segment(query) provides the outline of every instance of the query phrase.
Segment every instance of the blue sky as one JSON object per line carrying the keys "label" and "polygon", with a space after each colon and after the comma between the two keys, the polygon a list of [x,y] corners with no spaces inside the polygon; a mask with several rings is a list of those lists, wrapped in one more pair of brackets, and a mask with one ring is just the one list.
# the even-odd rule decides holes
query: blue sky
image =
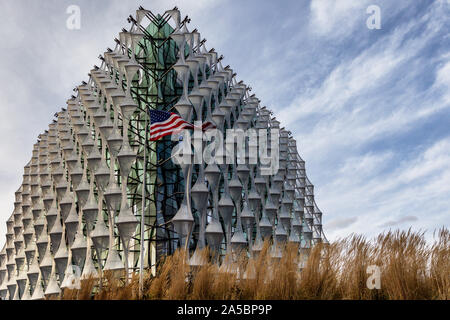
{"label": "blue sky", "polygon": [[[315,185],[317,203],[323,212],[324,229],[330,241],[354,232],[371,237],[390,228],[428,230],[429,239],[434,229],[450,225],[450,20],[450,1],[377,1],[373,0],[245,1],[198,0],[194,1],[64,1],[2,0],[0,14],[0,89],[0,151],[0,244],[4,242],[5,222],[13,210],[14,193],[21,184],[24,165],[28,162],[37,136],[47,128],[55,112],[64,106],[74,87],[87,78],[87,74],[94,64],[99,64],[97,56],[114,45],[113,39],[123,27],[127,27],[126,17],[141,5],[157,13],[177,5],[183,14],[191,17],[190,30],[196,27],[207,40],[207,48],[213,48],[225,56],[224,65],[229,64],[262,101],[296,137],[301,155],[306,162],[307,174]],[[74,3],[81,8],[81,30],[66,29],[66,8]],[[381,10],[381,30],[369,30],[366,25],[368,5],[378,5]]]}

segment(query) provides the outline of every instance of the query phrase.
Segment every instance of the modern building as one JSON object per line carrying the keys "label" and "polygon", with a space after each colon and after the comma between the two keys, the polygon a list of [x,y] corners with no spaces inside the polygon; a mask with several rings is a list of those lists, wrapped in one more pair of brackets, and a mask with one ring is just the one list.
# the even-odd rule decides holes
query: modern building
{"label": "modern building", "polygon": [[[79,85],[65,107],[59,111],[33,147],[32,158],[24,168],[23,183],[15,194],[14,210],[7,222],[6,242],[0,253],[0,297],[4,299],[41,299],[71,285],[74,276],[98,275],[104,270],[138,270],[141,263],[147,268],[154,268],[160,257],[172,253],[180,246],[190,249],[192,265],[200,263],[195,254],[196,250],[209,244],[220,256],[232,250],[247,250],[250,255],[257,254],[264,238],[271,238],[274,244],[272,254],[277,257],[277,245],[288,241],[299,243],[300,251],[326,239],[322,227],[322,214],[314,200],[314,187],[306,175],[305,162],[298,154],[295,140],[260,102],[247,85],[237,80],[234,71],[228,66],[223,67],[223,57],[213,50],[207,50],[198,30],[188,31],[189,18],[182,19],[177,8],[159,15],[139,7],[135,17],[130,16],[128,29],[119,33],[114,50],[109,49],[102,55],[100,67],[95,66],[90,72],[88,81]],[[244,137],[240,144],[247,152],[245,159],[234,157],[232,163],[199,163],[176,165],[172,157],[173,148],[182,142],[167,136],[157,141],[150,141],[150,109],[178,113],[187,121],[212,121],[220,132],[233,128],[248,132],[251,128],[268,133],[268,156],[276,155],[279,170],[268,175],[263,172],[263,156],[251,152],[253,146],[250,137]],[[274,132],[279,132],[276,142],[272,137]]]}

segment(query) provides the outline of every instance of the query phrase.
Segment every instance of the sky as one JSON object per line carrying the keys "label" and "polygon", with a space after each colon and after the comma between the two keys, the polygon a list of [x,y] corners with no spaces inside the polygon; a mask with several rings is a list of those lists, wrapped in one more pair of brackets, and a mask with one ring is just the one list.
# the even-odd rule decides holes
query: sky
{"label": "sky", "polygon": [[[148,0],[132,1],[0,0],[0,137],[0,247],[4,242],[6,221],[13,211],[14,193],[22,183],[23,168],[30,159],[33,145],[72,93],[73,88],[88,78],[87,74],[107,47],[114,48],[114,39],[123,27],[128,28],[127,17],[141,5],[155,13],[161,13],[176,6],[192,19],[188,30],[196,28],[207,41],[206,46],[224,55],[224,65],[229,64],[237,74],[237,80],[243,80],[294,136],[301,156],[306,162],[307,175],[315,186],[316,201],[322,212],[324,230],[329,240],[335,240],[353,233],[363,234],[370,238],[389,229],[409,229],[426,232],[427,239],[432,239],[433,231],[450,223],[450,1],[332,0],[291,1],[215,0],[176,1]],[[70,30],[65,23],[70,15],[66,11],[70,5],[79,5],[80,13],[80,30]],[[373,13],[366,8],[375,5],[380,9],[380,29],[369,29],[367,23]]]}

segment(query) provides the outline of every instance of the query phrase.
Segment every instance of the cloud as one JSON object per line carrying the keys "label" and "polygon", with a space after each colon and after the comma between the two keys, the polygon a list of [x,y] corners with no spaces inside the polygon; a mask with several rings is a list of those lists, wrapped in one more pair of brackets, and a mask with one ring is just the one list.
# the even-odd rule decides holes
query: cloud
{"label": "cloud", "polygon": [[377,235],[380,227],[393,226],[405,227],[407,222],[417,222],[413,225],[422,229],[433,230],[443,225],[450,225],[450,215],[448,197],[450,193],[450,135],[419,151],[393,169],[392,170],[393,155],[361,155],[359,161],[357,157],[352,158],[352,162],[359,163],[369,162],[376,163],[373,173],[365,172],[361,174],[350,165],[348,160],[338,168],[339,174],[333,179],[319,188],[315,188],[323,213],[323,223],[328,236],[332,239],[346,235],[348,231],[334,228],[334,220],[357,216],[358,220],[353,223],[351,230],[370,236]]}
{"label": "cloud", "polygon": [[[324,229],[330,239],[347,234],[347,229],[328,229],[331,220],[357,216],[358,220],[350,228],[356,232],[373,235],[379,231],[378,226],[393,216],[410,216],[412,211],[421,220],[414,225],[432,230],[442,224],[450,225],[448,196],[450,181],[448,124],[446,124],[450,111],[448,79],[448,45],[442,43],[449,22],[442,13],[449,10],[437,2],[430,6],[416,11],[411,7],[408,14],[392,21],[389,30],[385,23],[382,32],[358,48],[356,44],[366,41],[357,27],[349,36],[355,40],[350,42],[343,36],[320,46],[325,50],[329,45],[340,55],[330,58],[330,71],[325,75],[319,63],[304,68],[317,69],[317,79],[305,90],[300,90],[290,103],[276,110],[277,118],[295,134],[302,157],[306,160],[307,173],[316,186],[317,200],[324,214]],[[323,54],[319,50],[316,60],[323,60]],[[392,16],[399,15],[393,7]]]}
{"label": "cloud", "polygon": [[[356,56],[351,57],[337,65],[321,83],[318,87],[312,88],[305,94],[301,94],[294,98],[290,105],[279,113],[281,120],[288,124],[314,116],[323,116],[327,119],[335,117],[337,112],[341,112],[345,119],[350,121],[354,119],[362,120],[366,132],[370,134],[386,130],[383,126],[384,121],[374,122],[372,117],[364,116],[363,111],[368,111],[367,116],[376,112],[389,121],[392,110],[382,110],[381,108],[369,109],[377,102],[385,104],[383,92],[385,92],[387,83],[398,89],[396,100],[403,101],[400,106],[396,106],[396,113],[389,124],[389,128],[396,129],[392,126],[399,119],[412,111],[402,106],[412,100],[407,98],[411,92],[406,88],[410,80],[415,80],[416,74],[411,74],[412,79],[405,78],[401,83],[393,82],[397,74],[405,67],[416,59],[422,59],[420,54],[430,41],[435,38],[439,31],[430,27],[419,35],[405,41],[405,39],[415,28],[417,22],[411,22],[395,29],[393,33],[381,38]],[[439,82],[445,82],[445,71],[439,75]],[[335,129],[341,129],[340,123],[335,123]],[[366,136],[357,134],[352,136],[366,138]],[[399,123],[396,127],[402,127],[404,121]],[[378,112],[388,111],[385,115]],[[382,128],[373,127],[375,124]],[[369,120],[373,125],[368,125]],[[441,20],[441,25],[445,22]]]}
{"label": "cloud", "polygon": [[414,222],[419,220],[418,217],[414,216],[405,216],[395,220],[391,220],[384,223],[379,226],[382,227],[391,227],[399,225],[405,223],[410,222]]}
{"label": "cloud", "polygon": [[327,223],[327,229],[330,230],[344,229],[355,223],[358,219],[357,217],[351,217],[347,218],[335,219]]}
{"label": "cloud", "polygon": [[443,63],[442,67],[437,71],[436,76],[436,80],[434,84],[435,87],[440,88],[443,90],[444,94],[443,101],[444,99],[445,103],[450,103],[450,57],[447,57],[447,62]]}
{"label": "cloud", "polygon": [[341,37],[351,32],[357,23],[360,22],[362,27],[364,27],[364,17],[365,9],[370,1],[355,1],[337,0],[333,1],[321,0],[312,0],[310,4],[310,12],[311,16],[310,23],[310,31],[320,36],[325,36]]}

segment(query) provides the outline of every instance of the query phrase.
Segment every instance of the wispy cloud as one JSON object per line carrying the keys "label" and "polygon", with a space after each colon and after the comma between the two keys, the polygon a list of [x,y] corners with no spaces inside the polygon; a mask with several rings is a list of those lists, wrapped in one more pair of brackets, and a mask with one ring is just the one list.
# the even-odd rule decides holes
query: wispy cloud
{"label": "wispy cloud", "polygon": [[347,218],[344,218],[331,220],[328,224],[327,222],[327,229],[330,230],[344,229],[349,227],[353,224],[358,220],[358,217],[351,217]]}
{"label": "wispy cloud", "polygon": [[[437,142],[430,147],[418,152],[408,160],[404,160],[399,163],[394,162],[391,155],[382,155],[378,157],[367,155],[352,158],[353,165],[348,161],[339,169],[337,177],[317,190],[322,209],[329,214],[324,216],[324,225],[333,224],[334,219],[344,219],[349,216],[357,214],[359,220],[352,225],[352,231],[363,233],[367,235],[374,235],[395,222],[398,227],[411,226],[406,222],[415,222],[411,219],[404,219],[412,216],[417,217],[417,222],[413,225],[425,229],[432,230],[444,225],[449,225],[450,219],[448,204],[448,194],[450,194],[450,137]],[[360,163],[366,163],[371,168],[375,163],[378,168],[369,175],[364,169],[360,171]],[[329,232],[331,238],[344,235],[340,230],[331,228]]]}
{"label": "wispy cloud", "polygon": [[362,27],[365,20],[364,12],[370,1],[365,0],[361,1],[354,1],[338,0],[332,1],[312,0],[310,4],[310,32],[319,36],[341,37],[346,36],[351,33],[357,23],[360,23]]}
{"label": "wispy cloud", "polygon": [[391,220],[384,223],[379,226],[382,227],[390,227],[397,226],[403,223],[409,223],[414,222],[419,220],[418,217],[414,216],[405,216],[395,220]]}
{"label": "wispy cloud", "polygon": [[[448,146],[450,135],[445,120],[450,116],[449,91],[449,43],[441,40],[448,38],[449,22],[444,13],[449,13],[449,5],[441,0],[414,12],[412,6],[406,13],[393,7],[390,16],[394,17],[383,31],[360,47],[347,39],[354,38],[356,42],[362,37],[359,28],[360,16],[354,18],[359,23],[351,22],[340,26],[349,32],[341,31],[338,37],[340,45],[332,41],[333,48],[345,52],[333,58],[329,73],[321,76],[322,67],[317,67],[321,80],[295,96],[291,103],[277,112],[282,122],[293,128],[303,156],[307,162],[307,171],[317,186],[319,204],[324,212],[324,225],[332,224],[329,233],[331,238],[347,234],[347,229],[340,230],[333,227],[333,221],[356,216],[360,218],[350,228],[354,231],[372,235],[382,230],[383,221],[400,221],[401,217],[417,216],[419,220],[413,225],[430,229],[449,224],[448,212],[449,158]],[[335,20],[327,22],[335,25],[340,18],[338,13]],[[412,221],[406,220],[400,227],[407,227]],[[347,11],[350,18],[354,7]],[[312,15],[317,8],[311,7]],[[319,23],[312,19],[310,23]],[[321,6],[326,7],[326,0]],[[401,7],[406,3],[400,2]]]}

